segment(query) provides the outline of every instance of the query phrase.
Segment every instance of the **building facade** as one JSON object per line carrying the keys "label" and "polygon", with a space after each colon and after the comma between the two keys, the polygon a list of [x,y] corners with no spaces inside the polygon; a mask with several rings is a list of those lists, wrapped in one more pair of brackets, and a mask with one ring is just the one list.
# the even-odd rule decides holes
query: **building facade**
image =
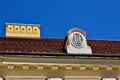
{"label": "building facade", "polygon": [[[0,37],[0,79],[3,80],[119,80],[120,78],[120,41],[100,40],[87,40],[86,37],[86,32],[80,29],[74,28],[73,28],[66,33],[66,37],[65,39],[47,38],[41,38],[30,36],[26,38],[25,36],[29,34],[29,31],[25,30],[26,35],[21,37],[22,36],[17,36],[17,34],[13,34],[8,36],[8,34],[4,37]],[[12,28],[12,33],[16,33],[14,27],[18,26],[16,27],[21,31],[18,31],[20,35],[22,34],[21,30],[21,26],[25,25],[25,28],[27,28],[28,24],[7,24],[6,31],[6,33],[12,34],[11,33],[8,29],[8,25],[10,25],[14,28]],[[32,34],[34,34],[33,30],[32,29],[34,29],[34,27],[31,28]],[[39,32],[40,32],[38,27],[37,36]],[[32,25],[35,26],[37,25]]]}

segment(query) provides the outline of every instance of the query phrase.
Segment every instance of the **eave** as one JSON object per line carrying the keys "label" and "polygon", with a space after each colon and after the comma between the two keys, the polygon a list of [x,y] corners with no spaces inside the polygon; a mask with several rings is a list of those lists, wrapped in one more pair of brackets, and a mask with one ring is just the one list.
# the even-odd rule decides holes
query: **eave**
{"label": "eave", "polygon": [[29,57],[43,57],[48,58],[46,57],[55,58],[70,58],[74,59],[85,58],[91,58],[104,59],[102,58],[107,59],[120,59],[120,55],[118,54],[103,54],[105,53],[97,54],[93,53],[95,54],[78,54],[80,53],[76,54],[72,54],[71,52],[71,54],[65,53],[60,54],[62,53],[51,53],[41,52],[37,53],[33,52],[0,52],[0,55],[3,56],[16,56],[20,57],[18,56]]}

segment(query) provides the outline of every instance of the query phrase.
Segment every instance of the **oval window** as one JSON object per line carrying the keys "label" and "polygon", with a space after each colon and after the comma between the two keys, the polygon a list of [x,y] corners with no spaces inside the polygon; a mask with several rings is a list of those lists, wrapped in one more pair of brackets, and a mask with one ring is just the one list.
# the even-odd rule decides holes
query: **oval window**
{"label": "oval window", "polygon": [[72,41],[74,45],[78,47],[82,45],[83,43],[83,39],[81,35],[76,33],[72,35],[74,36],[73,37]]}

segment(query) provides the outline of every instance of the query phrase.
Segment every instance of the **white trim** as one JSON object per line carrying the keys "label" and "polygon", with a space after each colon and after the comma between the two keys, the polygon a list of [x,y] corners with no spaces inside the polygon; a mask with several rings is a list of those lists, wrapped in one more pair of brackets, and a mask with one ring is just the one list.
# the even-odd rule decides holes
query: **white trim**
{"label": "white trim", "polygon": [[63,80],[63,78],[48,78],[48,80]]}
{"label": "white trim", "polygon": [[104,78],[101,80],[116,80],[116,78]]}

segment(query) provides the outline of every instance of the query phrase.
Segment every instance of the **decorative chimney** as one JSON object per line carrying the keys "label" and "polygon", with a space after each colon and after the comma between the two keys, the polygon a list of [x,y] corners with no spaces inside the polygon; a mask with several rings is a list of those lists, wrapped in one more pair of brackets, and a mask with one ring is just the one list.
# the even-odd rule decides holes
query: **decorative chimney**
{"label": "decorative chimney", "polygon": [[17,37],[30,38],[40,38],[40,25],[38,24],[26,24],[12,23],[7,23],[5,24],[6,30],[6,37]]}

